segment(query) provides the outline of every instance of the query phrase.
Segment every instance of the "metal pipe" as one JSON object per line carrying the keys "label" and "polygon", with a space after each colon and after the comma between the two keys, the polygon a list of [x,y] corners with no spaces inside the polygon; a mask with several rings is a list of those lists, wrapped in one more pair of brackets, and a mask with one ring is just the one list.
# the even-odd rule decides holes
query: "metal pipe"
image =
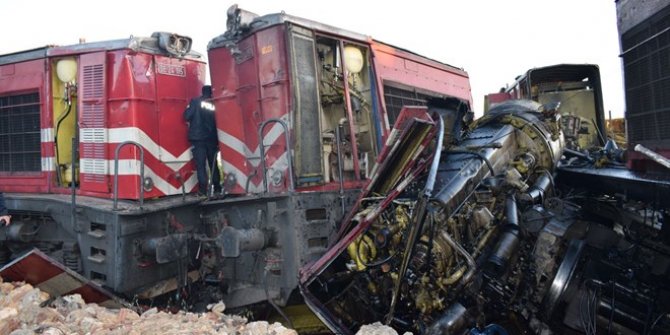
{"label": "metal pipe", "polygon": [[185,184],[183,178],[179,172],[175,172],[175,177],[180,183],[181,188],[182,192],[182,201],[184,201],[185,203],[186,197]]}
{"label": "metal pipe", "polygon": [[505,212],[507,224],[514,226],[517,230],[519,225],[518,214],[518,209],[515,197],[514,195],[511,195],[506,198],[505,205]]}
{"label": "metal pipe", "polygon": [[656,162],[661,165],[669,169],[670,169],[670,160],[655,152],[645,147],[640,144],[637,144],[634,148],[635,151],[643,154]]}
{"label": "metal pipe", "polygon": [[339,192],[339,194],[341,205],[342,215],[345,215],[344,191],[343,170],[343,165],[341,153],[341,138],[340,125],[336,126],[336,131],[335,135],[338,165]]}
{"label": "metal pipe", "polygon": [[518,211],[515,197],[511,195],[506,198],[505,207],[506,223],[504,227],[504,231],[501,236],[492,254],[488,259],[487,266],[487,270],[491,273],[498,275],[503,273],[507,267],[509,261],[516,251],[520,243],[519,233],[519,228]]}
{"label": "metal pipe", "polygon": [[292,162],[292,157],[290,147],[290,139],[289,130],[287,124],[282,120],[278,118],[271,118],[266,120],[260,125],[258,133],[260,150],[261,168],[262,166],[263,178],[264,192],[268,192],[267,179],[267,171],[265,163],[265,149],[263,135],[263,131],[266,125],[272,123],[279,123],[283,127],[285,136],[288,167],[288,175],[289,183],[288,188],[291,193],[294,189],[293,173]]}
{"label": "metal pipe", "polygon": [[[79,232],[76,226],[77,223],[76,212],[76,168],[75,163],[77,156],[78,138],[76,135],[72,138],[71,151],[71,211],[71,222],[72,228],[75,232]],[[76,113],[75,116],[76,119]]]}
{"label": "metal pipe", "polygon": [[463,275],[463,281],[462,286],[468,283],[472,277],[475,271],[476,267],[476,263],[473,257],[459,244],[445,231],[447,230],[441,230],[440,233],[441,237],[454,249],[460,253],[466,260],[469,267],[468,272]]}
{"label": "metal pipe", "polygon": [[531,204],[535,204],[540,203],[544,200],[545,196],[549,190],[550,186],[552,186],[552,180],[551,176],[548,171],[544,171],[542,175],[536,179],[535,183],[528,190],[528,191],[522,194],[520,200],[522,203]]}
{"label": "metal pipe", "polygon": [[436,113],[438,120],[438,139],[437,137],[435,152],[430,168],[424,191],[424,196],[428,197],[432,196],[433,189],[435,183],[440,161],[444,137],[444,122],[442,116]]}
{"label": "metal pipe", "polygon": [[55,154],[56,168],[57,174],[56,174],[58,186],[61,187],[63,182],[61,172],[60,164],[60,160],[58,146],[58,135],[61,123],[68,116],[71,111],[72,107],[72,103],[68,92],[66,87],[66,95],[67,103],[68,107],[66,112],[61,116],[60,116],[54,131],[54,144]]}
{"label": "metal pipe", "polygon": [[118,165],[120,149],[124,146],[129,144],[134,145],[139,148],[141,165],[140,168],[140,179],[139,183],[140,193],[140,207],[143,206],[144,200],[144,151],[142,146],[138,143],[134,141],[125,141],[117,145],[115,152],[114,163],[114,182],[113,205],[113,210],[117,210],[118,198]]}
{"label": "metal pipe", "polygon": [[392,321],[396,305],[399,299],[401,283],[404,279],[410,261],[413,255],[414,248],[417,242],[423,227],[424,219],[427,209],[428,201],[432,195],[441,156],[441,148],[444,137],[444,123],[441,116],[437,114],[437,118],[438,124],[436,148],[423,192],[416,205],[414,215],[412,216],[411,227],[408,238],[408,244],[404,252],[403,258],[394,287],[392,294],[392,299],[386,321],[387,326]]}
{"label": "metal pipe", "polygon": [[182,177],[180,183],[181,183],[182,197],[182,201],[184,201],[185,203],[186,198],[186,194],[185,183],[183,179]]}
{"label": "metal pipe", "polygon": [[252,173],[248,176],[246,181],[245,184],[245,194],[248,194],[249,192],[249,186],[252,179],[258,174],[258,170],[256,169],[254,169]]}
{"label": "metal pipe", "polygon": [[595,161],[590,155],[571,149],[565,147],[563,153],[567,155],[584,159],[591,163]]}
{"label": "metal pipe", "polygon": [[[342,55],[340,58],[343,71],[344,96],[345,100],[348,122],[350,133],[350,141],[352,149],[352,155],[354,166],[355,179],[360,181],[360,170],[358,152],[358,147],[356,139],[355,125],[350,94],[351,91],[349,86],[348,75],[348,70],[347,72],[345,57]],[[339,45],[340,49],[340,53],[344,53],[344,42],[340,39]]]}

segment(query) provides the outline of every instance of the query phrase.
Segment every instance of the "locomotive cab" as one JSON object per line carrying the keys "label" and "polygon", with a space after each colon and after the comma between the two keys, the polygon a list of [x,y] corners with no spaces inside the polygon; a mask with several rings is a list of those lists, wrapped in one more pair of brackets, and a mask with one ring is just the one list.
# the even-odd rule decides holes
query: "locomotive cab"
{"label": "locomotive cab", "polygon": [[367,36],[282,13],[259,16],[233,6],[228,11],[228,31],[209,42],[208,48],[214,100],[217,107],[217,117],[226,191],[231,194],[283,193],[295,189],[309,191],[325,191],[360,188],[368,178],[379,151],[389,134],[390,126],[404,105],[425,105],[427,100],[434,97],[451,99],[456,109],[469,110],[471,98],[467,74],[459,69],[374,40]]}

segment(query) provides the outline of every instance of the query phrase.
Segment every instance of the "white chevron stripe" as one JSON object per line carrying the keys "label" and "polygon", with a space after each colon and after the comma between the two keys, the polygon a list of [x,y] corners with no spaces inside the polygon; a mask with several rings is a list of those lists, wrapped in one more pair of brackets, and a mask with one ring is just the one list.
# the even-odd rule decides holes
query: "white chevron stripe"
{"label": "white chevron stripe", "polygon": [[[253,167],[257,167],[260,163],[260,144],[252,151],[244,142],[232,135],[218,128],[218,139],[224,145],[229,147],[241,155],[244,156]],[[277,139],[284,135],[283,127],[278,123],[274,123],[264,138],[264,142],[267,146],[275,143]]]}
{"label": "white chevron stripe", "polygon": [[[170,195],[181,194],[181,187],[175,187],[153,171],[146,164],[144,170],[145,177],[150,177],[153,181],[156,188],[166,195]],[[119,159],[119,175],[140,175],[140,168],[141,164],[140,160],[134,159]],[[112,160],[105,161],[105,160],[82,158],[80,161],[81,173],[96,174],[97,171],[87,171],[87,166],[97,166],[106,163],[109,168],[109,175],[111,179],[113,179],[114,173],[114,161]],[[192,174],[185,182],[185,188],[188,193],[197,183],[197,178],[196,174]]]}
{"label": "white chevron stripe", "polygon": [[[238,185],[243,189],[245,189],[247,182],[248,176],[232,164],[230,162],[224,161],[223,164],[223,169],[226,174],[233,174]],[[267,174],[268,184],[271,184],[271,177],[275,170],[278,170],[284,172],[288,169],[287,153],[285,151],[266,171]],[[259,182],[256,183],[252,180],[249,181],[249,186],[248,193],[259,193],[263,192],[263,183],[262,179],[259,179]]]}
{"label": "white chevron stripe", "polygon": [[218,128],[217,132],[218,140],[235,151],[242,155],[246,157],[254,156],[258,156],[258,148],[253,153],[244,142],[222,130]]}
{"label": "white chevron stripe", "polygon": [[[226,175],[231,174],[235,176],[235,180],[237,183],[237,185],[243,189],[245,189],[248,177],[245,173],[240,170],[235,166],[229,163],[224,161],[223,166],[223,170]],[[249,185],[248,193],[258,193],[262,192],[262,181],[257,184],[250,180]]]}
{"label": "white chevron stripe", "polygon": [[127,141],[134,141],[140,144],[146,152],[159,159],[167,165],[174,171],[176,171],[180,169],[192,159],[192,154],[190,148],[187,149],[178,156],[174,156],[168,151],[164,149],[159,145],[149,136],[139,128],[135,127],[127,127],[123,128],[108,128],[108,143],[121,143]]}

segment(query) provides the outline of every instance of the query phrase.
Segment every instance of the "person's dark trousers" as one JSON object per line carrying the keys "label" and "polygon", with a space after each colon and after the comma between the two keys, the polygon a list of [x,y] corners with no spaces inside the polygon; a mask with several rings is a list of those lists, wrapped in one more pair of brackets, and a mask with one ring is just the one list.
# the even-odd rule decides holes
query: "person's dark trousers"
{"label": "person's dark trousers", "polygon": [[207,167],[208,165],[212,173],[212,183],[214,186],[214,192],[218,194],[221,190],[219,169],[215,159],[218,148],[215,144],[203,143],[195,142],[193,145],[192,153],[196,164],[197,177],[198,179],[199,193],[204,195],[208,194],[207,189],[208,182]]}

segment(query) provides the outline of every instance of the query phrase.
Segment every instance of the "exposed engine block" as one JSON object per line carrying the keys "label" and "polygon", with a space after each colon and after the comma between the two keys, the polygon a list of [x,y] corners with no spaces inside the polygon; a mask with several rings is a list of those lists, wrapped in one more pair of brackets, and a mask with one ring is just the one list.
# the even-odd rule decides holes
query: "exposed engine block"
{"label": "exposed engine block", "polygon": [[[554,180],[564,146],[557,106],[545,106],[525,101],[510,101],[494,107],[484,118],[445,139],[437,132],[436,139],[416,162],[403,161],[411,172],[424,168],[422,177],[414,179],[405,186],[401,180],[396,184],[403,192],[375,194],[380,189],[374,181],[352,217],[351,232],[345,236],[346,250],[332,256],[303,283],[303,292],[308,302],[335,332],[353,333],[363,324],[381,321],[397,329],[429,334],[590,333],[608,329],[623,333],[643,333],[667,330],[669,305],[660,298],[667,293],[668,263],[667,243],[660,239],[667,230],[662,225],[668,210],[653,209],[647,205],[601,193],[585,196],[585,190],[563,187]],[[438,108],[430,108],[433,119],[449,114]],[[381,175],[393,176],[392,170]]]}

